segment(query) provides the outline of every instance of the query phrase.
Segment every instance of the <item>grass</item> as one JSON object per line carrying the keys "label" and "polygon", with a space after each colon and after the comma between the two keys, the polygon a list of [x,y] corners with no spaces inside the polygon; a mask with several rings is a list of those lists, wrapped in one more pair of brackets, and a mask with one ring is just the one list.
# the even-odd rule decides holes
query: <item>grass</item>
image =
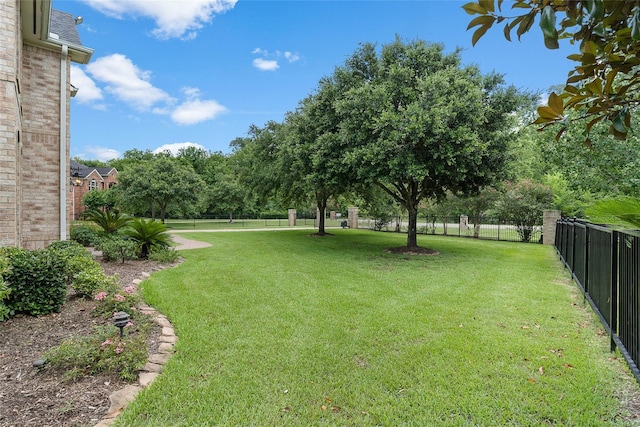
{"label": "grass", "polygon": [[406,235],[337,229],[329,238],[310,237],[307,230],[277,232],[185,234],[212,243],[211,248],[183,252],[186,262],[176,268],[157,272],[143,284],[145,299],[171,319],[178,336],[177,351],[153,385],[143,391],[116,421],[119,426],[288,426],[592,426],[625,425],[617,395],[636,386],[621,362],[613,357],[595,316],[585,306],[549,246],[419,236],[419,243],[442,252],[439,256],[423,257],[386,254],[384,248],[403,245]]}

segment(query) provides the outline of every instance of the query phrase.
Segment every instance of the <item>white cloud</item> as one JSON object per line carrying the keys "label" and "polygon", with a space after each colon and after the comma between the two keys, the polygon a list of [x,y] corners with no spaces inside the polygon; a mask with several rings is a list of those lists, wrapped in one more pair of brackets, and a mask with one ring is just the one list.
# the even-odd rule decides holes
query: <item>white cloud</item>
{"label": "white cloud", "polygon": [[155,104],[159,102],[171,102],[172,100],[170,96],[162,90],[153,86],[150,82],[151,73],[140,69],[129,59],[125,56],[121,54],[113,54],[108,56],[102,57],[87,65],[86,69],[93,78],[106,84],[106,90],[111,93],[119,99],[131,105],[136,109],[144,111],[148,110]]}
{"label": "white cloud", "polygon": [[284,57],[291,63],[295,62],[299,60],[300,60],[300,56],[297,54],[287,51],[285,52],[284,53]]}
{"label": "white cloud", "polygon": [[258,69],[264,71],[274,71],[279,68],[278,62],[275,60],[269,60],[261,58],[257,58],[253,60],[253,66]]}
{"label": "white cloud", "polygon": [[199,144],[191,142],[183,142],[180,143],[165,144],[153,150],[154,155],[155,154],[167,151],[171,152],[175,156],[178,154],[179,150],[184,148],[193,147],[204,150],[206,151],[205,147]]}
{"label": "white cloud", "polygon": [[94,146],[84,147],[84,153],[79,156],[80,158],[94,160],[106,161],[118,158],[121,154],[116,150],[103,147]]}
{"label": "white cloud", "polygon": [[142,17],[150,18],[155,21],[156,27],[151,33],[158,38],[163,39],[177,38],[190,39],[195,38],[198,32],[205,24],[209,24],[215,15],[223,13],[233,8],[237,0],[168,0],[160,1],[138,0],[85,0],[86,4],[109,16],[120,19]]}
{"label": "white cloud", "polygon": [[[201,99],[201,90],[196,87],[186,86],[181,89],[185,99],[181,104],[176,107],[177,101],[161,89],[154,86],[150,83],[151,73],[140,69],[129,59],[120,53],[99,58],[86,67],[87,72],[97,81],[106,84],[104,91],[140,111],[148,111],[160,115],[169,115],[174,122],[181,125],[192,125],[210,120],[227,111],[226,107],[213,100]],[[102,99],[102,93],[91,78],[79,69],[75,73],[79,81],[88,81],[87,86],[95,89],[93,96]]]}
{"label": "white cloud", "polygon": [[71,65],[70,74],[71,84],[76,87],[78,91],[75,97],[76,101],[84,104],[103,99],[102,91],[89,76],[86,75],[82,69],[75,65]]}
{"label": "white cloud", "polygon": [[288,51],[284,51],[284,52],[276,50],[274,53],[270,53],[268,50],[257,47],[251,52],[252,54],[262,56],[253,60],[253,66],[263,71],[274,71],[281,67],[280,66],[277,59],[283,58],[290,63],[296,62],[301,59],[299,54]]}
{"label": "white cloud", "polygon": [[189,100],[180,105],[171,113],[171,117],[174,122],[183,125],[191,125],[212,119],[227,111],[226,107],[225,107],[213,100],[203,100],[196,99],[192,100]]}

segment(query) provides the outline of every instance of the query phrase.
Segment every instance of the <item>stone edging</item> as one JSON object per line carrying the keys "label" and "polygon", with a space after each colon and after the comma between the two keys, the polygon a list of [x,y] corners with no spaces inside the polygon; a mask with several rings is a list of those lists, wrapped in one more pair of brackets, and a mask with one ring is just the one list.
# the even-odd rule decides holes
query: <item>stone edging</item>
{"label": "stone edging", "polygon": [[[115,421],[117,417],[129,403],[133,401],[138,393],[144,388],[152,383],[158,376],[161,372],[163,367],[174,353],[174,346],[177,340],[173,326],[166,317],[153,308],[142,302],[138,307],[142,313],[153,316],[153,320],[163,328],[159,339],[160,343],[156,353],[149,354],[148,360],[145,366],[139,371],[137,384],[131,384],[109,395],[110,407],[106,416],[101,419],[94,427],[106,427],[112,425]],[[145,279],[137,279],[133,281],[133,285],[138,285]],[[143,271],[142,276],[148,278],[150,274]]]}

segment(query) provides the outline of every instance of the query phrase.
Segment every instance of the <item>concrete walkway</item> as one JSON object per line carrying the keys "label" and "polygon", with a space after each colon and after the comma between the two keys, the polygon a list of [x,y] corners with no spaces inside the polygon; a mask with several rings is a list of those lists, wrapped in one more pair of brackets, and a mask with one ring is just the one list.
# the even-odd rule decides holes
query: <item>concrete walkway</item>
{"label": "concrete walkway", "polygon": [[173,241],[176,245],[175,250],[183,250],[196,249],[209,247],[212,245],[205,242],[187,239],[172,232],[170,232]]}
{"label": "concrete walkway", "polygon": [[179,235],[181,233],[204,233],[235,232],[258,231],[267,231],[290,230],[316,230],[318,227],[275,227],[271,228],[250,228],[203,230],[173,230],[169,231],[173,240],[176,245],[175,250],[183,250],[196,249],[210,247],[211,244],[204,242],[195,240],[187,239]]}

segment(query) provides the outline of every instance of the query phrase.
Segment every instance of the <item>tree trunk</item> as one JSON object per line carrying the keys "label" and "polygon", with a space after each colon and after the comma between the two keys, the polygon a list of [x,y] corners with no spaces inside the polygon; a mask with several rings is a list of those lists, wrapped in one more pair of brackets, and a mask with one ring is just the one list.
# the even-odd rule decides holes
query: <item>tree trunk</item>
{"label": "tree trunk", "polygon": [[320,197],[317,201],[318,215],[318,234],[323,235],[325,234],[325,215],[327,203],[327,199],[321,198]]}
{"label": "tree trunk", "polygon": [[408,220],[407,243],[407,247],[417,247],[417,220],[418,214],[417,203],[409,203],[407,207],[408,213]]}

